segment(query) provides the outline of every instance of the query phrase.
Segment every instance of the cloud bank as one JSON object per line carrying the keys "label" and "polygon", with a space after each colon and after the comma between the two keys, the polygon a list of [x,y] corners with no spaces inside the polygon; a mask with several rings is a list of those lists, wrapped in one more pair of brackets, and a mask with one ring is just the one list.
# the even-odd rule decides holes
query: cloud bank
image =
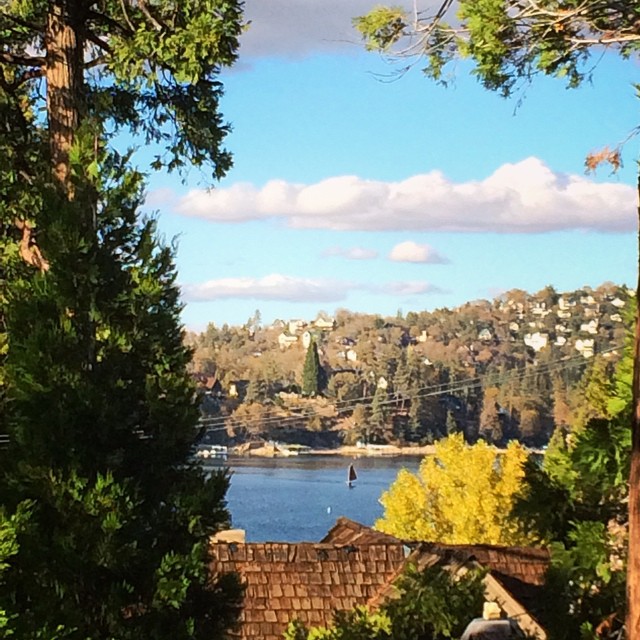
{"label": "cloud bank", "polygon": [[534,233],[576,229],[609,232],[633,231],[635,223],[635,192],[631,186],[615,182],[597,183],[584,176],[563,174],[553,171],[539,159],[532,157],[513,164],[505,164],[484,180],[455,184],[438,171],[414,176],[399,182],[387,182],[368,180],[354,176],[337,176],[309,185],[273,180],[261,188],[243,182],[224,189],[191,191],[179,201],[175,209],[178,214],[206,219],[212,222],[238,223],[255,220],[280,219],[292,228],[327,229],[339,231],[376,231]]}
{"label": "cloud bank", "polygon": [[267,57],[274,56],[292,58],[299,58],[316,53],[323,52],[358,53],[364,50],[358,34],[352,26],[352,19],[356,16],[365,14],[378,4],[377,0],[300,0],[245,0],[245,18],[249,23],[249,27],[241,39],[241,60],[247,57]]}
{"label": "cloud bank", "polygon": [[344,301],[349,293],[354,290],[363,290],[374,294],[400,296],[435,293],[439,293],[443,291],[430,283],[421,281],[395,282],[373,285],[344,281],[300,278],[278,274],[273,274],[260,278],[245,277],[210,280],[202,283],[182,285],[182,297],[185,302],[206,302],[225,299],[252,299],[266,301],[329,303]]}

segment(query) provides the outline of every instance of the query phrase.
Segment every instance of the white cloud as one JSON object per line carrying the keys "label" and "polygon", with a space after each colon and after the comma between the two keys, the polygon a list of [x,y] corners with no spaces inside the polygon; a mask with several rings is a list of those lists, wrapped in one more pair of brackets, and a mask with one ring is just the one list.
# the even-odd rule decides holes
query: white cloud
{"label": "white cloud", "polygon": [[340,247],[332,247],[323,252],[323,255],[331,257],[332,256],[341,257],[352,260],[371,260],[378,257],[378,253],[376,250],[359,247],[344,248]]}
{"label": "white cloud", "polygon": [[371,181],[354,176],[337,176],[309,185],[272,181],[260,189],[245,183],[208,191],[193,190],[180,200],[175,210],[183,215],[203,218],[215,222],[240,222],[270,218],[283,219],[290,227],[341,230],[531,233],[576,229],[616,232],[631,231],[635,226],[635,191],[631,186],[617,182],[597,183],[584,176],[555,173],[538,158],[531,157],[515,164],[505,164],[484,180],[454,183],[437,170],[398,182]]}
{"label": "white cloud", "polygon": [[366,291],[372,294],[390,296],[401,296],[431,293],[442,293],[443,290],[427,282],[418,281],[394,282],[372,285],[353,282],[322,279],[308,279],[278,274],[271,274],[260,278],[244,277],[219,279],[193,284],[183,284],[181,288],[183,301],[191,303],[200,302],[208,302],[225,299],[251,299],[265,301],[308,302],[320,303],[340,302],[345,300],[350,292],[357,290]]}
{"label": "white cloud", "polygon": [[406,241],[395,245],[389,254],[389,260],[397,262],[424,263],[435,264],[443,264],[449,261],[428,245],[424,244],[419,244],[413,241]]}
{"label": "white cloud", "polygon": [[243,277],[212,280],[197,284],[186,284],[182,286],[182,298],[188,302],[201,302],[222,299],[239,299],[278,300],[292,302],[335,302],[344,300],[349,289],[355,288],[352,283],[340,282],[322,279],[308,279],[276,274],[272,274],[259,278]]}

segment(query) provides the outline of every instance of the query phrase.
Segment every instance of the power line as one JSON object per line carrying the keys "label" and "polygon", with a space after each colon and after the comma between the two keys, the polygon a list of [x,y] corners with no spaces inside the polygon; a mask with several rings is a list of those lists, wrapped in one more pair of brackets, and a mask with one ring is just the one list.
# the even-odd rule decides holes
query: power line
{"label": "power line", "polygon": [[[410,395],[402,395],[401,399],[405,401],[434,396],[453,394],[457,392],[481,388],[487,377],[498,386],[514,381],[520,381],[533,377],[567,370],[585,364],[585,356],[568,357],[534,366],[511,370],[499,375],[477,376],[460,380],[420,387]],[[253,425],[272,426],[292,424],[322,415],[317,409],[311,409],[302,414],[286,416],[278,415],[243,419],[230,416],[213,416],[209,418],[202,418],[199,422],[199,426],[206,426],[208,431],[221,431],[229,428],[244,427]],[[333,404],[336,414],[346,413],[354,410],[358,405],[370,405],[372,401],[372,396],[364,396],[355,399],[342,401]],[[382,406],[397,405],[400,399],[396,397],[381,401]],[[614,346],[599,352],[601,354],[612,353],[621,347]]]}

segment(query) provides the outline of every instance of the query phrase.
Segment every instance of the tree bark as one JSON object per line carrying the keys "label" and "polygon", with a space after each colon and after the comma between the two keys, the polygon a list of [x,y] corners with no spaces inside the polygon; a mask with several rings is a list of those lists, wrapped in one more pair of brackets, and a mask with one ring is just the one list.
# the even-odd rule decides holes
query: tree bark
{"label": "tree bark", "polygon": [[73,190],[70,178],[69,154],[80,119],[80,113],[83,100],[83,40],[77,27],[81,19],[81,6],[73,0],[56,0],[50,4],[45,35],[46,57],[47,105],[49,123],[49,139],[53,174],[54,178],[69,198],[73,200]]}
{"label": "tree bark", "polygon": [[632,439],[630,463],[628,516],[629,520],[629,532],[627,578],[627,601],[626,634],[627,640],[640,640],[640,173],[638,179],[638,222],[639,264],[638,287],[636,291],[636,318],[634,348]]}

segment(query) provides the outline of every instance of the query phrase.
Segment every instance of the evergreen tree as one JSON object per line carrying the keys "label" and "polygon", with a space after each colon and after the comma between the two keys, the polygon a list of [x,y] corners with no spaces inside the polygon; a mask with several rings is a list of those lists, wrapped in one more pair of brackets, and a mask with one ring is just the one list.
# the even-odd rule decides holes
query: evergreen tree
{"label": "evergreen tree", "polygon": [[307,350],[303,367],[302,382],[302,391],[303,395],[313,397],[321,394],[327,386],[327,376],[325,371],[320,362],[317,346],[315,340],[312,340]]}
{"label": "evergreen tree", "polygon": [[[220,637],[235,618],[240,593],[234,578],[208,576],[207,564],[208,536],[230,523],[223,501],[229,478],[219,473],[206,480],[201,468],[185,462],[194,439],[197,420],[194,389],[185,368],[191,354],[183,345],[179,317],[180,307],[171,250],[158,244],[153,220],[137,222],[137,210],[142,200],[141,176],[125,170],[121,159],[105,156],[101,168],[102,179],[93,184],[85,200],[81,183],[75,185],[75,201],[60,200],[42,208],[42,218],[49,230],[42,245],[51,259],[49,272],[12,282],[6,313],[9,343],[5,374],[8,399],[5,412],[11,447],[1,453],[0,503],[8,515],[29,511],[28,522],[15,532],[16,552],[8,559],[0,588],[0,608],[11,618],[16,637],[89,639],[170,638],[175,639]],[[88,248],[81,233],[75,233],[77,209],[98,195],[96,244]]]}
{"label": "evergreen tree", "polygon": [[108,132],[125,130],[163,146],[152,167],[208,166],[213,177],[221,177],[231,162],[221,143],[227,131],[218,112],[220,67],[234,62],[241,25],[241,4],[232,0],[187,0],[180,2],[53,0],[49,2],[8,2],[0,10],[0,231],[0,337],[2,417],[11,447],[0,456],[0,522],[11,522],[11,545],[0,584],[0,608],[16,638],[84,640],[221,637],[237,612],[239,590],[234,578],[208,576],[207,553],[209,535],[230,522],[224,500],[228,477],[215,473],[208,481],[199,468],[187,463],[197,418],[193,387],[185,370],[189,355],[182,342],[172,251],[157,244],[154,222],[137,220],[142,194],[141,176],[126,169],[127,160],[107,152]]}

